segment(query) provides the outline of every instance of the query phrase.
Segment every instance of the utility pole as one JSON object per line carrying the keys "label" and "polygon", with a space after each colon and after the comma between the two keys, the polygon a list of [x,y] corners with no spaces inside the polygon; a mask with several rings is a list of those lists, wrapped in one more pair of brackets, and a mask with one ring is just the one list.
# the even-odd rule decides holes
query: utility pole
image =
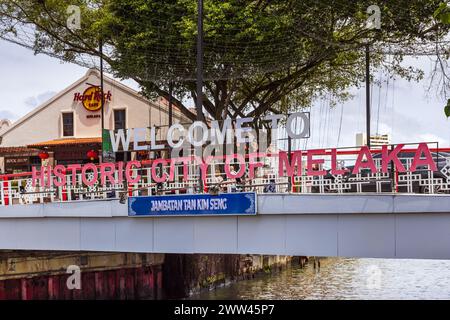
{"label": "utility pole", "polygon": [[[288,159],[290,166],[292,163],[292,139],[289,134],[287,137]],[[292,192],[293,178],[294,177],[289,177],[288,180],[288,191],[289,193]],[[286,112],[286,120],[289,116],[289,112]],[[290,127],[289,129],[291,129]]]}
{"label": "utility pole", "polygon": [[173,82],[170,82],[169,85],[169,92],[168,109],[168,118],[169,116],[168,123],[169,127],[171,127],[173,123],[173,103],[172,99],[173,91]]}
{"label": "utility pole", "polygon": [[101,102],[101,129],[102,145],[101,149],[102,153],[102,162],[104,162],[104,153],[103,146],[104,140],[103,142],[104,128],[104,106],[105,102],[104,95],[104,88],[103,67],[103,42],[101,38],[99,43],[100,61],[100,82]]}
{"label": "utility pole", "polygon": [[369,45],[367,42],[365,49],[366,71],[366,138],[367,142],[366,142],[369,149],[370,149],[370,128],[371,116],[370,95],[370,58]]}
{"label": "utility pole", "polygon": [[197,97],[196,104],[197,120],[200,121],[204,120],[203,117],[203,109],[202,107],[203,103],[202,99],[203,91],[203,35],[203,0],[198,0],[198,24],[197,47],[197,55],[196,59],[197,65],[197,80],[196,89]]}
{"label": "utility pole", "polygon": [[[198,0],[198,23],[197,27],[198,31],[197,40],[197,55],[196,59],[197,67],[197,77],[196,92],[197,96],[196,103],[197,121],[204,121],[203,112],[203,103],[202,99],[203,93],[203,0]],[[199,188],[200,193],[203,192],[203,185],[202,176],[199,168]],[[201,154],[197,155],[198,157],[202,157],[202,153],[203,148],[200,147]]]}
{"label": "utility pole", "polygon": [[[172,99],[173,93],[173,83],[171,80],[169,83],[169,90],[168,109],[168,128],[170,128],[172,126],[173,122],[173,103]],[[169,158],[171,158],[172,154],[172,149],[169,145]]]}

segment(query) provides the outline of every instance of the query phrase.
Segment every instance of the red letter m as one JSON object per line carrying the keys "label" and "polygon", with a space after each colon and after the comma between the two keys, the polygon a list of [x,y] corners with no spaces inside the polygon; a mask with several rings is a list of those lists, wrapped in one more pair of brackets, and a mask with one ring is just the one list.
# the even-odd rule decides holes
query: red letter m
{"label": "red letter m", "polygon": [[295,170],[295,175],[301,175],[301,170],[302,152],[300,151],[293,151],[292,154],[291,163],[289,163],[287,152],[279,152],[279,177],[284,176],[284,172],[286,171],[287,172],[287,176],[292,177],[294,176],[294,168]]}

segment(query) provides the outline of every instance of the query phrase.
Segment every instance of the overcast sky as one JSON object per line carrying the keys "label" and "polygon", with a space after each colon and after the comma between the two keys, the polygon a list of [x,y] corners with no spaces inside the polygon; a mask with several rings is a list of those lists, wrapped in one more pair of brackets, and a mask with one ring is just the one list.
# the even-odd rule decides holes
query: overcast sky
{"label": "overcast sky", "polygon": [[[384,84],[380,90],[376,85],[372,90],[373,97],[372,104],[372,131],[374,134],[378,126],[379,134],[389,134],[393,143],[427,141],[439,141],[441,146],[450,146],[450,121],[446,119],[443,110],[445,102],[434,93],[428,94],[426,89],[429,83],[428,77],[431,66],[429,58],[422,57],[418,59],[407,59],[408,62],[421,67],[426,73],[425,79],[419,83],[402,80],[390,81],[388,85]],[[84,75],[87,70],[77,65],[62,63],[58,60],[44,55],[35,56],[32,51],[0,40],[0,118],[6,118],[15,121]],[[355,98],[330,110],[327,101],[319,101],[312,106],[311,111],[312,128],[311,137],[307,144],[308,148],[318,147],[355,146],[355,133],[365,131],[365,88],[351,90]],[[138,89],[130,80],[126,84]],[[302,147],[306,145],[304,141],[295,145]]]}
{"label": "overcast sky", "polygon": [[[389,134],[393,143],[405,143],[422,141],[427,142],[437,142],[444,146],[449,146],[450,136],[450,121],[446,119],[443,110],[445,103],[443,97],[439,97],[435,89],[428,92],[430,71],[432,66],[430,58],[426,57],[412,58],[406,60],[409,64],[420,68],[425,71],[425,79],[419,82],[411,82],[401,79],[390,79],[388,83],[382,84],[381,88],[377,85],[372,86],[371,133]],[[355,146],[355,134],[360,131],[365,133],[366,123],[366,109],[365,86],[361,88],[351,90],[354,96],[351,100],[330,109],[327,101],[319,101],[311,108],[312,126],[312,134],[308,145],[317,146]],[[386,81],[388,77],[384,76],[381,80]],[[341,133],[339,136],[339,127],[341,127]],[[342,111],[342,124],[340,122]],[[374,75],[379,79],[379,74]]]}

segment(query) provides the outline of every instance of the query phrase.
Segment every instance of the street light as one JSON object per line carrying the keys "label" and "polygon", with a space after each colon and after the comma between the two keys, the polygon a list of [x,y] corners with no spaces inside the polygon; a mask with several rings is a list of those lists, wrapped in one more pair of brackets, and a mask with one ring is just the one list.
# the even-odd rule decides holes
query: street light
{"label": "street light", "polygon": [[103,67],[103,42],[101,38],[99,43],[100,61],[100,81],[101,101],[101,131],[102,143],[101,147],[102,155],[102,162],[104,162],[104,155],[105,157],[104,148],[104,105],[105,101],[104,96],[104,88]]}
{"label": "street light", "polygon": [[367,142],[366,142],[369,149],[370,149],[370,130],[371,115],[370,94],[370,50],[369,43],[367,43],[365,47],[365,51],[366,71],[366,138]]}
{"label": "street light", "polygon": [[[198,25],[197,24],[198,29],[197,42],[197,81],[196,88],[197,94],[196,105],[197,117],[197,121],[204,121],[203,112],[203,103],[202,99],[203,93],[202,86],[203,88],[203,0],[198,0],[198,17],[197,21]],[[200,172],[199,177],[199,186],[200,194],[203,190],[203,185],[202,176]],[[203,156],[200,153],[199,157]],[[199,149],[202,150],[202,148]]]}

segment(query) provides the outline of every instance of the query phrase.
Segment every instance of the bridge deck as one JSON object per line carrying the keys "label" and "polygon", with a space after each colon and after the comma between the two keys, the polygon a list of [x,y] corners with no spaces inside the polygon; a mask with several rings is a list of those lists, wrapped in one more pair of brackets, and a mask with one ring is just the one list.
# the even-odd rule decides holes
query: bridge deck
{"label": "bridge deck", "polygon": [[0,249],[100,251],[175,253],[216,253],[271,254],[361,257],[450,259],[450,197],[443,195],[392,195],[348,194],[312,195],[267,194],[258,196],[258,216],[199,217],[127,217],[127,206],[115,200],[54,203],[20,206],[0,207]]}
{"label": "bridge deck", "polygon": [[[445,194],[436,195],[418,194],[376,194],[372,193],[362,194],[258,194],[258,214],[263,215],[294,214],[345,214],[386,213],[443,213],[450,212],[450,196]],[[22,206],[0,206],[0,219],[9,218],[63,217],[128,217],[127,205],[119,203],[118,199],[106,199],[104,200],[87,200],[37,204]]]}

